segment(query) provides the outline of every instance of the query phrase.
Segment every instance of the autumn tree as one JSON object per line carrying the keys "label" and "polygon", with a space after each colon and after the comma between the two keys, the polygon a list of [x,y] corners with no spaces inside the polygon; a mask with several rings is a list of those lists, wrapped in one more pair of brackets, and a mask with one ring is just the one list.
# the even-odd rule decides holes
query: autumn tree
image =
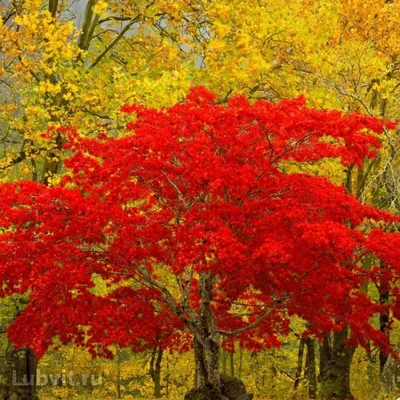
{"label": "autumn tree", "polygon": [[[358,0],[312,2],[304,0],[247,1],[231,0],[200,1],[84,0],[79,2],[51,0],[0,1],[1,20],[0,83],[1,96],[0,113],[0,175],[3,182],[26,178],[56,185],[63,171],[62,160],[65,156],[60,135],[53,135],[50,141],[40,135],[49,127],[72,123],[78,125],[82,135],[92,135],[106,127],[115,136],[122,135],[125,118],[119,111],[120,103],[139,102],[155,107],[174,104],[182,99],[191,84],[205,83],[217,93],[219,101],[224,102],[234,94],[243,93],[246,97],[276,100],[306,93],[310,105],[318,107],[333,107],[347,111],[360,111],[369,115],[398,119],[399,73],[398,16],[400,1]],[[388,132],[377,157],[365,161],[362,166],[348,165],[343,173],[340,163],[331,160],[301,167],[307,171],[330,176],[337,182],[346,182],[346,188],[364,203],[393,211],[399,210],[398,141],[396,132]],[[343,375],[349,375],[353,352],[347,352],[346,360],[341,360]],[[389,302],[389,293],[382,282],[378,284],[382,304]],[[344,346],[349,334],[336,332],[336,343],[343,343],[339,355],[345,352]],[[381,315],[382,332],[390,324],[391,314],[383,311]],[[385,366],[387,355],[381,351],[380,358],[381,371]],[[25,301],[22,297],[21,303],[11,314],[17,314]],[[327,357],[333,351],[332,346],[325,346]],[[363,292],[371,291],[371,285],[364,284]],[[370,264],[367,259],[363,266],[368,269]],[[324,378],[322,386],[331,386]],[[348,381],[346,377],[333,385]]]}
{"label": "autumn tree", "polygon": [[[131,134],[116,140],[102,133],[97,139],[83,139],[68,128],[49,132],[43,139],[68,134],[73,155],[66,163],[71,172],[61,187],[51,187],[28,181],[1,185],[0,197],[2,202],[0,270],[3,295],[29,293],[29,304],[8,331],[16,346],[30,346],[40,358],[57,335],[62,342],[86,346],[96,355],[110,355],[108,347],[115,344],[138,349],[152,342],[160,329],[168,329],[172,334],[163,346],[184,351],[194,345],[199,388],[221,396],[220,341],[239,336],[244,346],[254,350],[280,343],[276,335],[288,333],[290,315],[298,315],[307,321],[309,328],[303,335],[321,337],[326,333],[351,328],[351,340],[367,347],[371,341],[388,349],[385,334],[371,326],[370,318],[383,309],[362,293],[361,287],[366,278],[375,281],[382,278],[380,268],[362,269],[359,265],[366,256],[383,259],[387,266],[385,280],[394,294],[397,263],[392,254],[399,237],[379,230],[378,221],[398,222],[389,214],[361,204],[341,187],[331,184],[327,179],[303,173],[284,173],[286,164],[312,163],[325,158],[340,158],[342,165],[361,164],[363,159],[375,156],[380,144],[376,136],[365,131],[378,133],[394,125],[358,114],[344,115],[336,111],[318,111],[306,108],[303,98],[272,104],[261,100],[252,105],[243,96],[232,99],[227,106],[217,105],[213,94],[199,88],[192,91],[186,102],[160,111],[137,105],[123,107],[124,112],[134,112],[135,118],[127,127]],[[101,279],[110,287],[107,295],[96,295],[95,285]]]}

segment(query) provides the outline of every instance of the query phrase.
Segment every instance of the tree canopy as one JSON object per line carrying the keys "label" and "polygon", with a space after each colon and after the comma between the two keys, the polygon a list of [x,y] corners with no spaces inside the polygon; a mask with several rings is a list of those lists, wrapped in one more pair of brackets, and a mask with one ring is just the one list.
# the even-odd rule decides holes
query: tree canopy
{"label": "tree canopy", "polygon": [[[47,133],[66,135],[69,139],[66,146],[73,154],[66,162],[69,172],[59,188],[28,181],[0,185],[0,203],[4,212],[0,220],[0,276],[3,283],[2,296],[27,292],[31,301],[8,330],[16,346],[28,346],[42,356],[57,335],[63,343],[71,342],[88,347],[96,354],[108,354],[107,346],[116,343],[123,347],[139,348],[153,345],[154,338],[169,334],[162,346],[185,350],[192,346],[190,336],[205,352],[203,379],[214,385],[218,380],[219,337],[238,336],[243,346],[253,350],[280,344],[277,335],[288,333],[290,315],[298,315],[309,323],[307,334],[321,335],[350,326],[352,335],[351,340],[368,347],[371,340],[389,350],[385,334],[371,326],[371,317],[383,309],[360,291],[364,280],[379,281],[382,271],[377,267],[366,271],[359,264],[366,256],[387,262],[385,279],[396,295],[399,235],[384,232],[379,226],[380,221],[398,224],[398,217],[362,204],[342,187],[332,184],[326,178],[290,171],[290,165],[312,163],[325,158],[338,158],[343,165],[361,165],[364,159],[375,155],[381,143],[376,135],[396,125],[359,114],[342,115],[339,111],[314,110],[306,107],[303,97],[274,104],[261,100],[252,104],[239,95],[224,105],[215,104],[215,95],[200,88],[194,88],[183,103],[159,110],[133,105],[122,108],[134,118],[127,126],[129,133],[118,139],[110,137],[104,132],[94,139],[83,138],[73,129],[63,128]],[[96,294],[96,286],[101,282],[107,283],[107,294]]]}

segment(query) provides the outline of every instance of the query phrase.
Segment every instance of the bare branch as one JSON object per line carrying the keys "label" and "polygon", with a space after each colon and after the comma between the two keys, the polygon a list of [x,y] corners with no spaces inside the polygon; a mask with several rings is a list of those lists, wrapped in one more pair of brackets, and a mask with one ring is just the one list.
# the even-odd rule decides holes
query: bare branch
{"label": "bare branch", "polygon": [[364,108],[370,116],[374,116],[374,114],[372,110],[370,108],[364,101],[364,100],[355,94],[351,93],[348,93],[344,88],[338,85],[335,85],[336,89],[338,90],[341,95],[349,97],[359,102]]}
{"label": "bare branch", "polygon": [[225,336],[234,336],[256,327],[272,314],[281,304],[290,298],[291,297],[285,296],[280,297],[271,308],[266,309],[267,306],[264,307],[262,311],[263,312],[256,320],[244,327],[229,331],[221,330],[220,329],[219,333]]}
{"label": "bare branch", "polygon": [[105,55],[106,56],[109,52],[119,41],[131,27],[132,25],[140,20],[141,16],[141,14],[140,14],[135,17],[131,19],[128,23],[121,31],[116,37],[116,38],[109,43],[106,47],[89,66],[88,69],[94,68],[102,59]]}

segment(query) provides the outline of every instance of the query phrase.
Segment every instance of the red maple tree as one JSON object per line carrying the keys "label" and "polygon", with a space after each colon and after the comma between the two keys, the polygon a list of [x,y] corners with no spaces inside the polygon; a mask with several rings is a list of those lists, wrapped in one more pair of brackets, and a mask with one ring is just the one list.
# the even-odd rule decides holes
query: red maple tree
{"label": "red maple tree", "polygon": [[134,114],[127,128],[131,133],[121,138],[110,138],[103,134],[95,139],[85,139],[68,129],[71,157],[65,162],[70,171],[60,187],[48,187],[28,181],[0,185],[0,266],[1,296],[27,292],[30,301],[24,311],[9,328],[9,336],[17,346],[30,346],[40,357],[58,336],[62,343],[72,342],[87,347],[97,354],[107,354],[107,346],[114,343],[137,350],[156,345],[156,338],[163,337],[163,347],[185,350],[194,344],[199,385],[219,386],[219,359],[220,339],[238,338],[242,346],[254,350],[278,344],[277,335],[288,333],[290,316],[296,314],[308,322],[308,334],[320,335],[350,326],[353,340],[365,346],[370,341],[387,346],[384,334],[370,325],[371,317],[383,309],[362,293],[360,288],[365,279],[382,280],[381,269],[363,270],[360,264],[364,257],[373,255],[387,263],[385,280],[393,287],[399,268],[399,236],[376,228],[378,221],[397,222],[397,217],[361,204],[342,187],[334,185],[324,178],[302,173],[289,173],[293,165],[317,162],[325,158],[338,158],[344,166],[361,165],[365,158],[374,157],[380,145],[377,135],[394,124],[357,114],[343,115],[339,112],[308,109],[303,98],[282,101],[275,105],[262,100],[252,104],[242,97],[235,97],[226,105],[216,105],[215,96],[201,88],[192,89],[186,101],[168,109],[156,110],[137,105],[123,107],[123,111]]}

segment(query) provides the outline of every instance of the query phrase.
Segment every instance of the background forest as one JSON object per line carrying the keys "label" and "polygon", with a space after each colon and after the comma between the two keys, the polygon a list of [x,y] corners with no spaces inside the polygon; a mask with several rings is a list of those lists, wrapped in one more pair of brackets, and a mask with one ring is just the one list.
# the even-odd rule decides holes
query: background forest
{"label": "background forest", "polygon": [[[122,105],[136,103],[156,108],[173,105],[182,101],[192,86],[204,86],[216,93],[219,103],[226,103],[233,95],[242,94],[250,100],[263,99],[273,102],[305,94],[308,105],[315,108],[333,108],[346,112],[357,112],[390,120],[400,120],[400,1],[396,0],[38,0],[1,0],[0,8],[0,182],[9,182],[26,179],[52,186],[57,185],[65,172],[63,161],[66,156],[60,135],[52,135],[50,140],[44,133],[62,126],[78,126],[81,134],[92,137],[105,130],[115,138],[122,137],[128,117],[120,111]],[[15,350],[6,335],[7,326],[21,313],[28,300],[23,296],[13,296],[0,300],[0,398],[6,399],[15,380],[26,374],[36,375],[40,399],[72,399],[157,398],[180,399],[194,384],[193,352],[173,353],[158,347],[138,353],[116,346],[112,347],[113,359],[94,358],[84,349],[63,344],[47,352],[37,365],[31,349]],[[352,395],[357,399],[393,399],[400,396],[400,363],[375,347],[370,353],[359,347],[350,352],[333,333],[321,340],[314,338],[303,339],[304,321],[293,318],[290,335],[281,338],[281,347],[252,352],[241,348],[240,342],[233,340],[222,354],[222,373],[238,377],[244,381],[249,392],[261,399],[299,399],[318,398],[325,360],[340,348],[341,365],[350,374]],[[345,168],[333,159],[304,167],[310,173],[329,177],[334,183],[341,184],[363,203],[396,213],[400,213],[399,184],[399,143],[397,131],[386,131],[383,137],[384,145],[377,157],[367,161],[363,167],[352,166]],[[387,313],[382,313],[373,324],[384,332],[390,328],[390,343],[400,349],[400,325]],[[384,285],[366,283],[363,291],[381,305],[391,300]],[[90,375],[82,385],[68,385],[68,374],[72,371],[77,376]]]}

